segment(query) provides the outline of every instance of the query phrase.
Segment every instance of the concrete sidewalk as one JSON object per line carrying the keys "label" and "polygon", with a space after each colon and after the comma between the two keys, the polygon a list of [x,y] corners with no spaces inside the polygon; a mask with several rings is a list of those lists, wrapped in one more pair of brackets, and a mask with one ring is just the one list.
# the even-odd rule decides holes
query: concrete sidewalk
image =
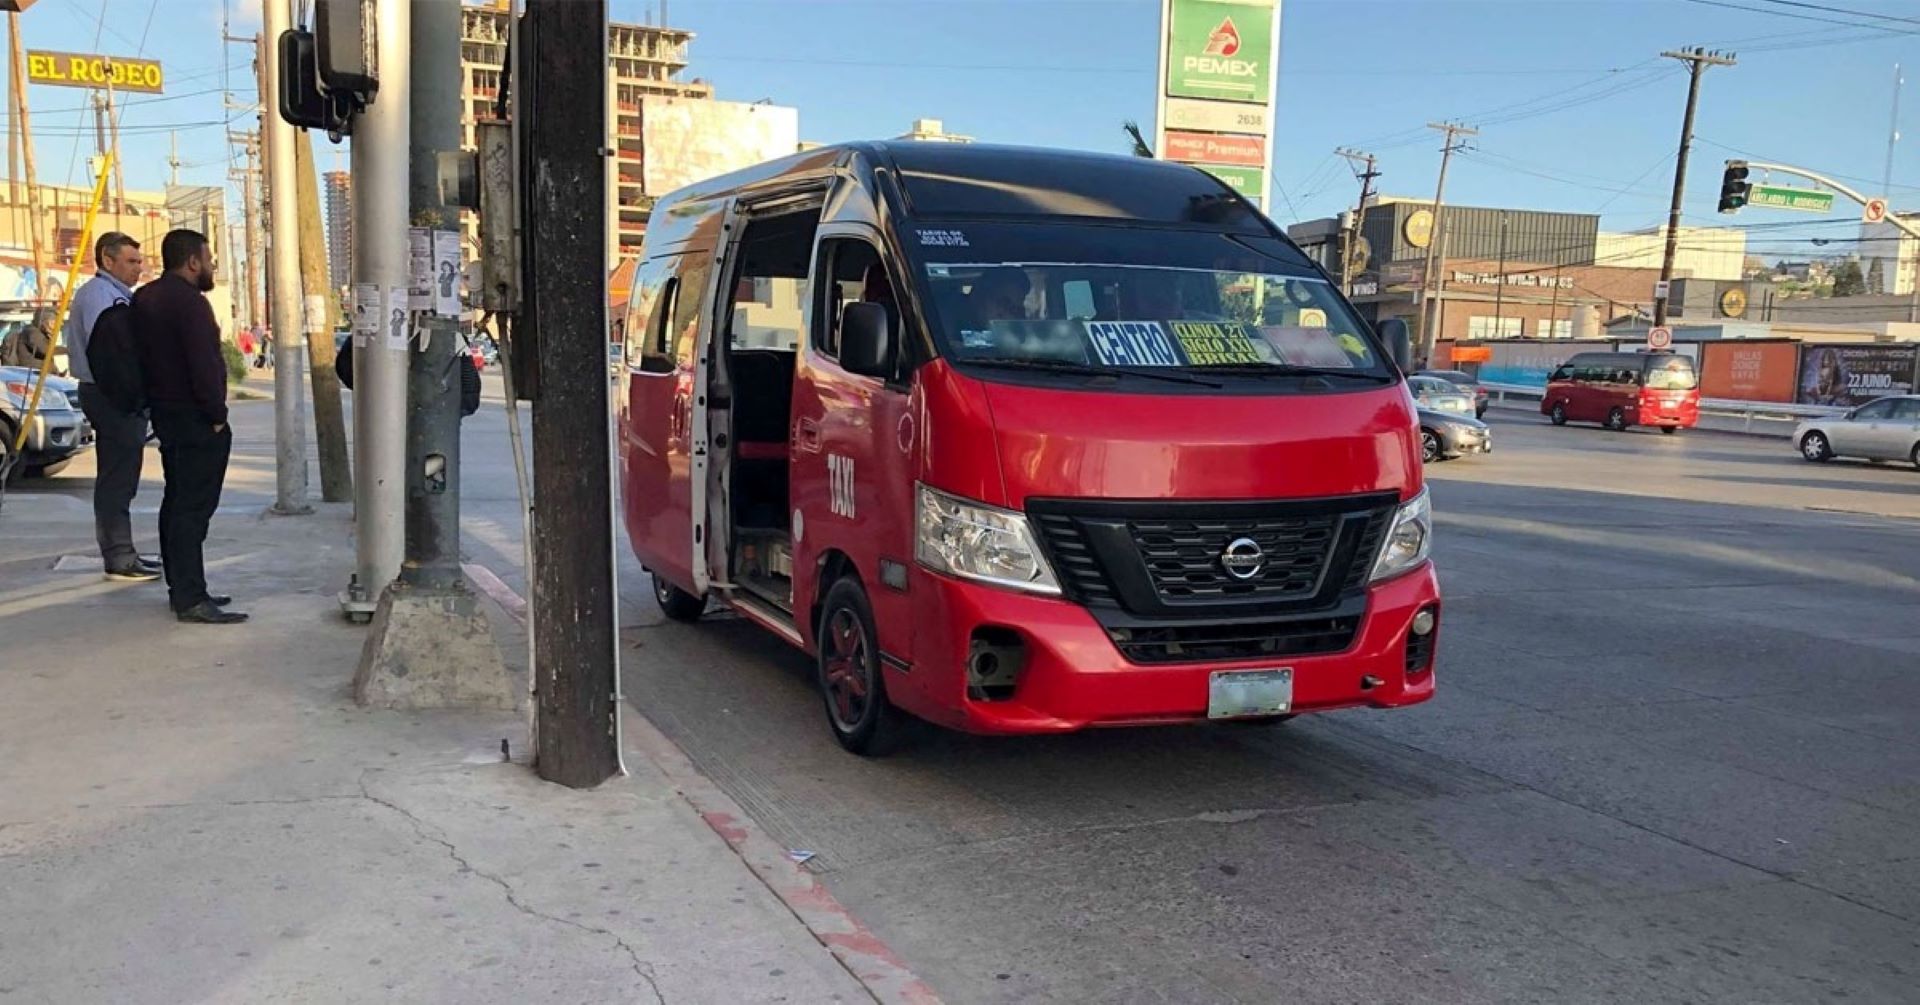
{"label": "concrete sidewalk", "polygon": [[[627,754],[631,775],[586,793],[541,783],[524,764],[527,729],[518,716],[481,713],[408,714],[357,709],[347,691],[365,631],[340,619],[334,598],[352,563],[352,531],[345,506],[323,506],[310,518],[265,517],[271,476],[270,407],[238,403],[235,483],[208,542],[210,582],[254,617],[242,627],[182,626],[169,616],[162,585],[106,583],[93,550],[87,471],[11,492],[0,515],[0,1001],[671,1001],[856,1001],[896,997],[859,980],[770,886],[764,872],[697,812],[659,750]],[[151,456],[135,520],[140,539],[150,543],[160,465]],[[495,610],[500,648],[524,679],[524,635]]]}

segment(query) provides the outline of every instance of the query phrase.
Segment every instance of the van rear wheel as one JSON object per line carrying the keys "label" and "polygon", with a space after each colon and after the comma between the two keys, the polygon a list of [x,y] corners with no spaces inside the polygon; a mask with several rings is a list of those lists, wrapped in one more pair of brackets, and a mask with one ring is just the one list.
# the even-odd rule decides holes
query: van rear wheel
{"label": "van rear wheel", "polygon": [[677,587],[655,572],[652,576],[654,597],[664,613],[671,619],[684,622],[695,622],[703,615],[706,605],[705,598],[694,595]]}
{"label": "van rear wheel", "polygon": [[906,715],[893,707],[887,696],[874,619],[869,601],[858,579],[848,575],[834,582],[823,599],[816,639],[817,678],[828,722],[839,745],[853,754],[871,757],[882,756],[896,748],[903,735]]}

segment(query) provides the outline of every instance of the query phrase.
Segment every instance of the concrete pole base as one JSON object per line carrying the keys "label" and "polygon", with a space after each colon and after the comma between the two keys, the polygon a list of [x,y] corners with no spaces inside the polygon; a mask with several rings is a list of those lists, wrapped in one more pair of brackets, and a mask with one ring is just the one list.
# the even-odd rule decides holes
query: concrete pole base
{"label": "concrete pole base", "polygon": [[515,709],[524,696],[527,688],[513,679],[496,645],[489,622],[470,591],[463,586],[448,590],[421,590],[396,582],[383,592],[373,618],[354,679],[353,692],[357,704],[396,709],[460,708]]}

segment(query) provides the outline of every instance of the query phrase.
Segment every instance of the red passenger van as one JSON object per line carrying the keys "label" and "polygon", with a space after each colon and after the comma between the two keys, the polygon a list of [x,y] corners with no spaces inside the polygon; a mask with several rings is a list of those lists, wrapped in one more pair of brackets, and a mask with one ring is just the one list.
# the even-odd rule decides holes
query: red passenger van
{"label": "red passenger van", "polygon": [[1540,409],[1556,426],[1571,421],[1591,421],[1621,432],[1633,425],[1657,426],[1665,435],[1697,425],[1699,410],[1698,378],[1690,357],[1665,351],[1628,353],[1600,351],[1578,354],[1551,373]]}
{"label": "red passenger van", "polygon": [[1277,720],[1302,711],[1418,703],[1431,696],[1440,598],[1428,556],[1432,530],[1412,403],[1402,373],[1404,327],[1382,343],[1306,256],[1246,201],[1198,169],[1130,157],[911,142],[821,147],[666,195],[653,210],[627,316],[618,423],[625,526],[667,615],[689,621],[717,602],[813,655],[828,723],[845,748],[864,754],[886,747],[906,713],[960,731],[1013,734],[1228,718]]}

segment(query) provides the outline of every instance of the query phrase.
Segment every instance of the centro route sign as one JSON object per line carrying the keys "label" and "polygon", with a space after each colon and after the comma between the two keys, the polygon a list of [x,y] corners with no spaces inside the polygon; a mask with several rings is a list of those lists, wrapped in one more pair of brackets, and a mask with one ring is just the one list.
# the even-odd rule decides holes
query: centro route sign
{"label": "centro route sign", "polygon": [[1776,185],[1754,184],[1750,186],[1747,205],[1751,207],[1763,207],[1822,213],[1830,212],[1834,204],[1834,192]]}

